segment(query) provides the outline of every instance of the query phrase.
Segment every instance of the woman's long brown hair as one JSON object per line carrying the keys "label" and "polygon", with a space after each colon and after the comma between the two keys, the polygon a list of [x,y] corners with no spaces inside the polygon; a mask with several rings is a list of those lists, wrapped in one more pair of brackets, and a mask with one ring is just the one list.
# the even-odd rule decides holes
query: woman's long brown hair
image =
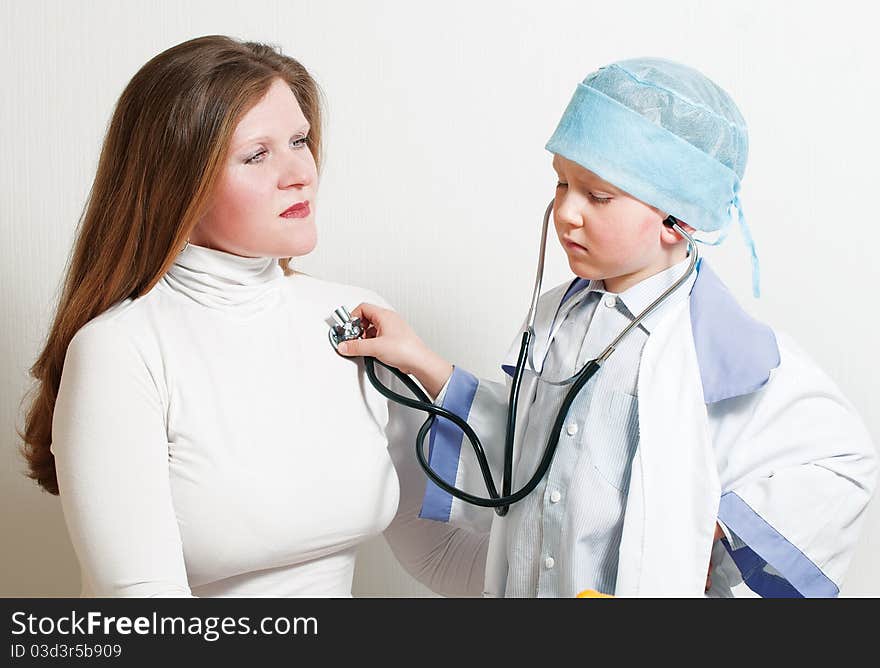
{"label": "woman's long brown hair", "polygon": [[[26,414],[21,451],[29,467],[27,475],[52,494],[59,494],[54,457],[51,452],[52,419],[67,349],[72,338],[83,325],[121,300],[140,297],[148,293],[166,272],[203,214],[228,154],[229,141],[241,117],[262,98],[277,77],[289,85],[311,127],[308,145],[320,167],[321,109],[319,87],[303,66],[273,46],[215,35],[196,38],[177,45],[155,56],[134,75],[117,102],[100,154],[96,175],[79,224],[55,316],[42,351],[29,373],[37,382],[28,394],[34,397]],[[289,265],[291,257],[278,259],[286,276],[294,273]]]}

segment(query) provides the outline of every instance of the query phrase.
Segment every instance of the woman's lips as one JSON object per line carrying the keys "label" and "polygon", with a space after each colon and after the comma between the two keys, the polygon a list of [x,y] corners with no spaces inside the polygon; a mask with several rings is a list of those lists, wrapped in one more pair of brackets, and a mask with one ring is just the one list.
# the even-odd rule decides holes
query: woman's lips
{"label": "woman's lips", "polygon": [[294,205],[285,210],[280,216],[286,218],[303,218],[309,215],[310,211],[309,202],[305,201]]}

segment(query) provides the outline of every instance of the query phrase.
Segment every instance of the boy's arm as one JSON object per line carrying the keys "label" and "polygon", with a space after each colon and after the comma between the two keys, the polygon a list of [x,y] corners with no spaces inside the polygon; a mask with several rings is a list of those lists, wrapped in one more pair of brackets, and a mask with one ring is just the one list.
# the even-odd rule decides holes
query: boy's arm
{"label": "boy's arm", "polygon": [[[352,315],[362,319],[366,326],[366,338],[353,340],[339,345],[338,352],[346,356],[371,356],[416,377],[430,396],[438,396],[437,404],[466,420],[481,441],[497,489],[500,494],[507,412],[508,384],[478,379],[460,367],[454,367],[425,345],[400,315],[378,300],[360,304],[351,311]],[[471,494],[485,498],[489,496],[472,444],[454,424],[443,418],[436,418],[426,439],[428,443],[427,459],[432,468],[443,480]],[[431,481],[427,481],[420,517],[460,525],[480,532],[488,531],[494,513],[491,509],[467,504],[444,491]],[[422,424],[428,414],[418,412]],[[410,391],[404,390],[401,394],[408,395]]]}
{"label": "boy's arm", "polygon": [[[494,512],[489,508],[470,506],[455,500],[456,512],[451,514],[452,498],[427,479],[418,462],[414,451],[417,433],[429,414],[387,401],[388,419],[385,430],[389,451],[396,470],[400,488],[399,510],[384,535],[397,559],[412,576],[437,593],[449,596],[476,596],[482,594],[489,537]],[[469,391],[480,382],[467,372],[454,368],[426,346],[390,306],[376,295],[370,295],[368,301],[353,309],[352,315],[363,319],[368,324],[367,339],[353,341],[347,350],[341,346],[339,352],[344,355],[369,355],[416,377],[435,404],[457,413],[470,422],[483,441],[493,472],[500,471],[501,459],[494,456],[494,421],[505,422],[506,400],[496,406],[492,387],[500,384],[484,383],[476,398]],[[467,456],[458,461],[458,453],[464,448],[471,452],[469,442],[461,443],[462,433],[446,421],[437,419],[424,441],[432,468],[455,485],[480,496],[487,496],[478,468]],[[379,382],[405,397],[412,395],[401,381],[383,367],[376,365]]]}
{"label": "boy's arm", "polygon": [[[490,534],[495,512],[490,508],[474,506],[453,497],[428,480],[417,460],[414,451],[417,434],[428,414],[389,402],[386,435],[400,485],[400,499],[396,516],[384,534],[397,559],[412,576],[435,592],[447,596],[478,596],[483,594]],[[493,474],[498,477],[502,465],[501,450],[506,412],[506,388],[504,384],[478,380],[462,369],[456,368],[434,403],[443,406],[465,418],[481,439]],[[470,444],[458,429],[445,420],[437,419],[425,439],[431,467],[446,480],[471,493],[484,497],[489,496]],[[406,397],[408,391],[385,368],[378,368],[379,380]]]}
{"label": "boy's arm", "polygon": [[[482,444],[497,491],[501,493],[501,473],[503,469],[503,451],[506,433],[509,384],[479,379],[461,367],[456,367],[435,403],[466,420]],[[430,465],[445,481],[471,494],[485,498],[489,496],[473,446],[457,426],[443,418],[436,418],[427,437]],[[488,532],[494,512],[491,508],[474,506],[454,497],[427,479],[420,517]]]}
{"label": "boy's arm", "polygon": [[[429,483],[414,454],[416,434],[428,415],[388,401],[388,422],[386,429],[389,451],[396,470],[400,488],[400,497],[395,518],[383,533],[397,559],[412,576],[436,593],[448,596],[482,596],[492,509],[482,509],[482,518],[477,517],[467,527],[436,521],[424,517],[422,510],[426,487]],[[381,367],[376,370],[380,381],[397,393],[407,396],[409,392],[398,379]]]}
{"label": "boy's arm", "polygon": [[717,420],[716,447],[723,466],[720,472],[723,491],[718,520],[742,542],[726,546],[750,588],[764,596],[836,596],[855,548],[866,509],[877,479],[877,457],[873,444],[859,416],[830,379],[787,339],[779,336],[781,363],[766,386],[754,394],[711,404],[708,412]]}

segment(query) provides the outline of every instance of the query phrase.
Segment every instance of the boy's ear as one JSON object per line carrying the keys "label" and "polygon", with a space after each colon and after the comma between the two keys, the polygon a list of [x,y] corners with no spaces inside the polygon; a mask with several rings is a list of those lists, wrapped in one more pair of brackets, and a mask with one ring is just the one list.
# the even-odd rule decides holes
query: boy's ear
{"label": "boy's ear", "polygon": [[672,226],[671,222],[674,221],[682,228],[692,235],[695,231],[694,228],[683,222],[670,216],[664,218],[661,230],[661,238],[664,242],[673,244],[685,240]]}

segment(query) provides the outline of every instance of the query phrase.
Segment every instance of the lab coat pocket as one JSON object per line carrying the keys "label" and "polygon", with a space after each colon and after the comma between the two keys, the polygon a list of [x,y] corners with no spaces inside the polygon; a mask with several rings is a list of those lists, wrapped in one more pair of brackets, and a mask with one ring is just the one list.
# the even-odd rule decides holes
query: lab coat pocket
{"label": "lab coat pocket", "polygon": [[594,467],[605,480],[617,489],[625,493],[628,491],[632,462],[638,442],[638,397],[616,390],[610,390],[606,401],[594,401],[590,411],[588,435],[590,433],[588,445]]}

